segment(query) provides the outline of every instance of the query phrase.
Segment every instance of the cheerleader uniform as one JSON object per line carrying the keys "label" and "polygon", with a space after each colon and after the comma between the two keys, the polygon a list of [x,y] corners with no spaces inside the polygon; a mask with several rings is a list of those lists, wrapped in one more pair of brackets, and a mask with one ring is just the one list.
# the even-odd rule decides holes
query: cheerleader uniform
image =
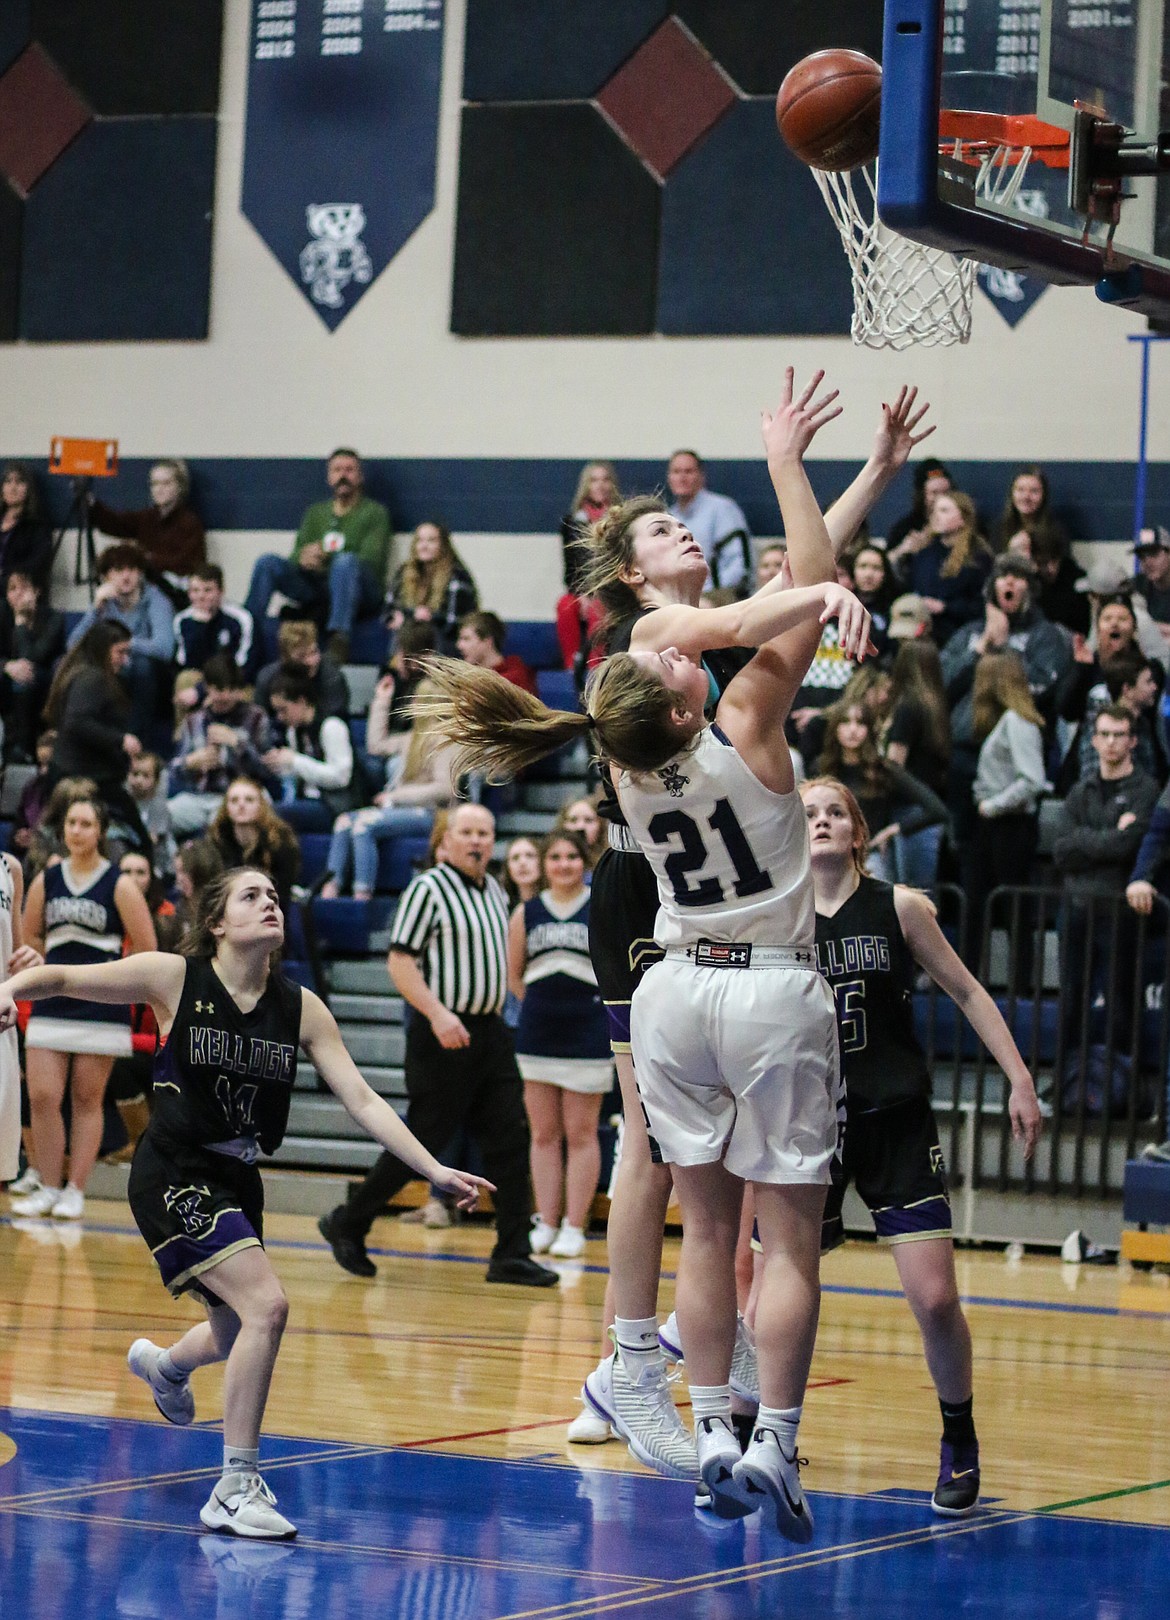
{"label": "cheerleader uniform", "polygon": [[[46,966],[87,966],[116,961],[122,956],[123,927],[114,898],[120,871],[106,860],[86,888],[78,887],[68,859],[44,870],[44,958]],[[130,1009],[56,996],[36,1003],[26,1031],[26,1047],[69,1053],[126,1057],[132,1052]]]}
{"label": "cheerleader uniform", "polygon": [[[14,1026],[0,1034],[0,1182],[12,1182],[18,1177],[21,1131],[20,1074],[17,1031]],[[12,919],[14,896],[14,882],[9,861],[0,856],[0,976],[7,979],[13,946]]]}
{"label": "cheerleader uniform", "polygon": [[524,995],[516,1033],[517,1059],[523,1079],[551,1084],[576,1093],[605,1095],[614,1083],[606,1009],[600,997],[589,951],[590,892],[588,888],[579,898],[562,904],[548,890],[523,904],[527,959]]}
{"label": "cheerleader uniform", "polygon": [[164,1283],[175,1296],[189,1290],[213,1306],[221,1301],[201,1277],[227,1257],[263,1241],[263,1190],[257,1158],[277,1151],[287,1127],[300,1037],[302,988],[272,969],[265,991],[251,1012],[241,1013],[208,959],[188,959],[183,989],[171,1029],[155,1060],[153,1113],[133,1159],[128,1190],[131,1212],[158,1265]]}

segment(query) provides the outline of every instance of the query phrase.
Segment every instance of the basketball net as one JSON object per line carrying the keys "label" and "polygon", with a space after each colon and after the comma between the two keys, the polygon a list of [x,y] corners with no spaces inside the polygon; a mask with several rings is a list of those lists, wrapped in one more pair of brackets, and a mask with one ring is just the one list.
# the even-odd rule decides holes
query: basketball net
{"label": "basketball net", "polygon": [[[971,307],[977,267],[974,262],[900,236],[882,223],[877,214],[877,163],[849,172],[811,170],[841,237],[851,269],[854,305],[850,334],[855,345],[901,350],[914,345],[938,346],[969,342],[971,331]],[[979,151],[955,142],[954,156],[979,165],[976,190],[982,197],[1008,208],[1023,180],[1031,150],[1000,147]]]}

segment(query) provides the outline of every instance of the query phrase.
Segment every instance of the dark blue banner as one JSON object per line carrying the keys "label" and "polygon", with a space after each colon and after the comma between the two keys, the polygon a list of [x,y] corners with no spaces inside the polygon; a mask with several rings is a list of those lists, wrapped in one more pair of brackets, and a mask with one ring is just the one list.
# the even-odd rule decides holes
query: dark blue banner
{"label": "dark blue banner", "polygon": [[241,209],[331,330],[336,327],[433,208],[443,32],[443,0],[253,0]]}

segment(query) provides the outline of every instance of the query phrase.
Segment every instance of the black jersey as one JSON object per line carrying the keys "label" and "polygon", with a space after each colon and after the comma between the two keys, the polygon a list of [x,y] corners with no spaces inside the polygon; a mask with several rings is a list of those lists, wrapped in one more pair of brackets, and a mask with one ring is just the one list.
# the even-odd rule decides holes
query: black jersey
{"label": "black jersey", "polygon": [[253,1139],[267,1155],[279,1148],[287,1126],[300,1037],[302,988],[273,969],[266,990],[250,1013],[241,1012],[206,958],[187,959],[181,999],[170,1033],[157,1055],[154,1070],[154,1106],[149,1130],[160,1143],[194,1146]]}
{"label": "black jersey", "polygon": [[897,919],[892,885],[862,875],[857,890],[832,917],[816,915],[816,948],[819,968],[832,985],[837,1006],[843,1072],[849,1109],[873,1110],[931,1094],[931,1080],[925,1056],[913,1028],[912,995],[916,966]]}

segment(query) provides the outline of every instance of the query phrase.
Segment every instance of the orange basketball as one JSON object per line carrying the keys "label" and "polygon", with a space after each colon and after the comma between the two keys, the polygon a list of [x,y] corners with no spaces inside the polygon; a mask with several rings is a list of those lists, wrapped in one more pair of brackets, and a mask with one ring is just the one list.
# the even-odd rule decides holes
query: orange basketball
{"label": "orange basketball", "polygon": [[841,48],[818,51],[802,59],[787,73],[777,96],[776,119],[781,136],[797,158],[814,168],[833,171],[851,170],[873,160],[878,153],[881,80],[881,66],[862,52]]}

